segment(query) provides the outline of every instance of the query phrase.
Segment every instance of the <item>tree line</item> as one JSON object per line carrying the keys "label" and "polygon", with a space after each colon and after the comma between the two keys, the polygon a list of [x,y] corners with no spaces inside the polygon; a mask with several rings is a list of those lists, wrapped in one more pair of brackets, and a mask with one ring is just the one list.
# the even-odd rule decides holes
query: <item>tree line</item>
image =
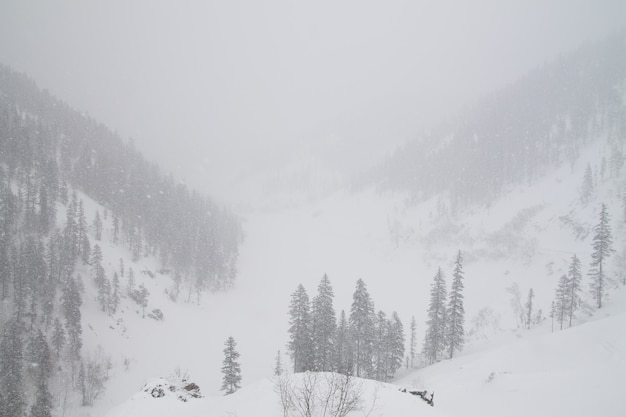
{"label": "tree line", "polygon": [[594,138],[606,138],[610,167],[605,169],[615,175],[624,165],[623,145],[626,140],[626,116],[622,107],[623,86],[626,75],[623,62],[618,57],[626,55],[626,32],[622,31],[602,42],[579,49],[529,73],[518,81],[482,99],[452,121],[435,128],[399,148],[376,168],[360,180],[365,184],[374,184],[383,189],[408,191],[416,203],[445,192],[442,202],[447,212],[454,213],[469,205],[491,203],[501,196],[507,186],[534,182],[551,167],[575,163],[582,149]]}
{"label": "tree line", "polygon": [[[384,381],[392,379],[395,373],[402,366],[405,350],[405,339],[403,325],[396,311],[388,315],[381,310],[376,313],[373,301],[363,280],[357,281],[349,315],[343,309],[337,318],[333,305],[334,293],[328,277],[325,273],[318,286],[317,293],[311,301],[304,287],[301,283],[292,295],[289,310],[289,338],[288,351],[292,360],[294,372],[314,371],[319,372],[333,372]],[[278,355],[276,369],[281,369]]]}
{"label": "tree line", "polygon": [[130,141],[126,142],[103,125],[72,109],[46,92],[40,90],[28,77],[16,73],[4,66],[0,66],[0,163],[7,183],[17,185],[26,198],[27,217],[32,218],[37,208],[42,212],[36,226],[27,221],[26,227],[53,227],[55,208],[71,188],[82,191],[108,209],[116,224],[115,241],[128,247],[136,258],[152,254],[160,259],[164,268],[179,276],[198,292],[228,289],[235,280],[239,244],[242,238],[241,223],[232,211],[201,195],[165,174],[154,164],[146,160]]}

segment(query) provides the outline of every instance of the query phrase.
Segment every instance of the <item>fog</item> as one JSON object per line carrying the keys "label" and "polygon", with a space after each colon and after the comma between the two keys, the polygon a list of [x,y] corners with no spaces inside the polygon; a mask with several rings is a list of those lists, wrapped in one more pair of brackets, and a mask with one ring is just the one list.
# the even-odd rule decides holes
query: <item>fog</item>
{"label": "fog", "polygon": [[373,163],[395,145],[414,136],[482,96],[505,85],[531,69],[573,49],[611,34],[626,23],[626,2],[618,0],[582,1],[344,1],[179,1],[25,1],[3,0],[0,4],[0,62],[30,75],[39,84],[78,110],[84,111],[134,142],[142,152],[199,190],[227,199],[235,198],[231,188],[236,181],[288,161],[296,151],[316,146],[318,158],[334,159],[351,173]]}

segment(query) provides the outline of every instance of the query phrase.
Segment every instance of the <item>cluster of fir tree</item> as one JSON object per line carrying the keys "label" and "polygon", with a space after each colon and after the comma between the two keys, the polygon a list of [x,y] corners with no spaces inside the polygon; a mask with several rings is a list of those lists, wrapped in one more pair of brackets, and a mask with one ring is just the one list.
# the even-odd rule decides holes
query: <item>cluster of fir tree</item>
{"label": "cluster of fir tree", "polygon": [[431,287],[427,326],[423,344],[422,354],[425,364],[429,365],[437,362],[445,357],[452,358],[455,352],[461,351],[464,345],[464,298],[463,293],[464,285],[463,260],[461,251],[458,251],[453,272],[452,288],[448,297],[444,275],[440,267],[435,276]]}
{"label": "cluster of fir tree", "polygon": [[0,161],[9,179],[18,184],[27,182],[26,197],[29,201],[29,217],[35,205],[40,205],[42,213],[47,213],[35,227],[45,228],[55,221],[54,210],[63,188],[76,188],[109,209],[116,225],[115,240],[129,246],[135,258],[147,255],[159,256],[164,268],[171,270],[197,291],[228,289],[235,279],[239,245],[242,237],[240,221],[231,211],[192,191],[169,176],[163,174],[158,167],[144,159],[131,143],[125,143],[116,134],[41,90],[27,77],[0,65]]}
{"label": "cluster of fir tree", "polygon": [[[613,240],[607,206],[603,202],[601,206],[598,223],[594,226],[594,235],[592,241],[591,261],[589,271],[591,294],[596,308],[602,308],[606,297],[606,291],[610,281],[607,263],[609,258],[614,251],[612,246]],[[582,305],[580,293],[582,289],[582,278],[581,263],[575,253],[571,259],[567,274],[561,275],[555,293],[555,298],[552,303],[551,316],[557,323],[561,330],[566,323],[570,328],[576,312]]]}
{"label": "cluster of fir tree", "polygon": [[389,318],[383,311],[375,312],[374,304],[362,279],[357,281],[349,316],[342,310],[337,320],[333,304],[334,294],[328,276],[324,275],[320,282],[317,295],[310,302],[304,286],[300,285],[292,295],[289,311],[289,338],[288,351],[293,362],[294,372],[316,371],[321,372],[334,372],[383,381],[392,379],[396,371],[401,367],[404,355],[404,333],[403,326],[398,314],[394,311]]}
{"label": "cluster of fir tree", "polygon": [[[89,261],[90,247],[82,203],[73,192],[71,200],[66,189],[57,183],[56,177],[46,176],[35,170],[26,171],[22,166],[11,170],[0,164],[0,302],[3,307],[0,317],[0,409],[0,415],[10,417],[28,415],[39,417],[49,416],[55,401],[51,386],[84,393],[80,371],[85,367],[81,356],[82,342],[81,312],[82,296],[82,282],[75,272],[76,266]],[[56,226],[57,200],[66,205],[66,223],[63,228]]]}
{"label": "cluster of fir tree", "polygon": [[626,118],[622,100],[626,69],[620,57],[626,55],[626,30],[602,42],[585,47],[531,72],[517,82],[478,102],[454,122],[443,125],[417,140],[407,143],[396,151],[363,181],[377,183],[385,189],[408,190],[417,201],[423,201],[447,189],[449,198],[447,209],[453,212],[468,205],[489,202],[498,198],[507,186],[536,181],[547,169],[566,163],[573,164],[590,138],[606,138],[611,172],[619,171],[624,163],[623,144],[626,139]]}

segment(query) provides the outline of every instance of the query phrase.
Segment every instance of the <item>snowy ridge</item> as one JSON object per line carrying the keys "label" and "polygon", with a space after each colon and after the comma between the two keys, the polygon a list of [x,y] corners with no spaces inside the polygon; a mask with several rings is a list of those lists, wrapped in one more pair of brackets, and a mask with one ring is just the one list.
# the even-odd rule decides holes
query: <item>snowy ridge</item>
{"label": "snowy ridge", "polygon": [[[162,417],[175,415],[182,417],[202,415],[250,417],[273,417],[283,415],[284,411],[280,393],[280,378],[268,378],[255,383],[233,394],[223,397],[203,398],[187,402],[178,401],[172,397],[155,398],[144,392],[137,393],[128,401],[110,411],[106,417]],[[401,417],[408,417],[416,414],[428,416],[444,416],[448,415],[428,405],[418,397],[401,391],[396,385],[354,378],[354,390],[359,396],[359,403],[353,410],[346,413],[343,417],[390,415]],[[315,378],[319,386],[324,385],[327,379],[342,377],[336,374],[322,374],[307,373],[283,376],[288,379],[290,387],[296,391],[303,389],[305,382],[308,378]],[[312,416],[335,416],[330,409],[324,409],[324,402],[321,397],[315,397],[312,408]],[[300,416],[298,409],[291,409],[288,415]]]}

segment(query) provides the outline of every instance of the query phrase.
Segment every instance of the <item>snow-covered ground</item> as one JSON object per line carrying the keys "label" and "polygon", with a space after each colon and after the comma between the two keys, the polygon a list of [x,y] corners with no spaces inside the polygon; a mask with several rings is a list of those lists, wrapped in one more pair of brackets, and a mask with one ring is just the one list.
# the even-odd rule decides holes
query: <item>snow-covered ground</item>
{"label": "snow-covered ground", "polygon": [[[241,250],[238,279],[234,289],[226,293],[202,295],[199,306],[184,290],[176,304],[165,293],[172,279],[157,273],[154,278],[140,271],[158,271],[156,261],[147,258],[133,265],[137,285],[143,283],[151,293],[147,312],[158,307],[166,316],[162,322],[143,317],[138,306],[128,298],[122,300],[120,313],[111,318],[97,309],[87,272],[83,328],[86,352],[95,352],[100,346],[113,362],[107,389],[92,408],[74,408],[65,415],[87,416],[196,415],[281,415],[270,379],[277,350],[285,351],[287,340],[287,311],[291,294],[301,282],[312,297],[323,274],[327,272],[335,291],[335,309],[349,311],[356,279],[363,278],[378,310],[399,312],[407,334],[411,316],[416,317],[418,337],[423,337],[430,283],[439,265],[449,279],[455,255],[460,248],[465,258],[466,331],[474,330],[463,355],[428,368],[399,374],[398,385],[422,387],[437,392],[434,409],[389,387],[373,415],[416,415],[415,406],[435,415],[622,415],[626,410],[619,402],[617,390],[625,381],[626,336],[624,330],[626,297],[622,290],[610,290],[608,308],[592,315],[581,312],[574,328],[551,334],[549,320],[531,330],[518,330],[506,288],[517,282],[524,298],[531,287],[536,295],[535,304],[547,316],[557,282],[575,252],[581,260],[585,274],[590,260],[592,228],[596,223],[601,202],[607,203],[612,220],[615,248],[622,254],[624,230],[621,201],[624,178],[604,181],[586,207],[579,202],[578,192],[587,162],[599,164],[602,146],[589,147],[573,170],[567,166],[549,173],[541,182],[512,189],[498,202],[450,217],[439,209],[437,198],[417,206],[407,205],[404,197],[370,192],[334,194],[323,200],[294,207],[248,211],[244,213],[246,238]],[[208,398],[180,404],[136,394],[146,382],[177,372],[187,373]],[[222,349],[228,335],[238,341],[244,388],[233,396],[220,397]],[[111,275],[127,252],[103,242],[104,264]],[[478,313],[491,317],[485,325],[471,328]]]}
{"label": "snow-covered ground", "polygon": [[[626,325],[626,291],[622,288],[615,295],[612,302],[600,316],[591,321],[564,331],[552,333],[548,322],[526,334],[515,333],[515,338],[495,344],[479,352],[460,356],[424,369],[410,372],[393,384],[385,384],[372,381],[357,380],[362,399],[360,407],[348,416],[394,416],[398,417],[419,415],[434,416],[582,416],[623,416],[626,409],[621,393],[626,382],[626,334],[623,330]],[[203,415],[251,417],[270,417],[282,415],[281,400],[277,388],[278,380],[265,378],[247,386],[231,396],[194,399],[182,403],[173,393],[163,398],[153,398],[149,392],[139,392],[109,413],[106,417],[155,417],[176,415],[181,417]],[[431,407],[419,398],[399,391],[400,387],[413,387],[434,392],[435,407]],[[290,377],[300,387],[302,374]],[[323,386],[324,374],[317,377]]]}

